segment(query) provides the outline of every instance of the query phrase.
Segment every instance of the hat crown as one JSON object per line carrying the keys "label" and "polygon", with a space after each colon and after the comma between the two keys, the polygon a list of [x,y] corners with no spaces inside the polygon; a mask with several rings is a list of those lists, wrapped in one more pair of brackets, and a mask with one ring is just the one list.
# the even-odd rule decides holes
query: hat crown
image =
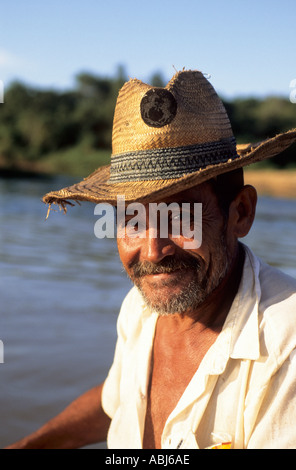
{"label": "hat crown", "polygon": [[[126,201],[158,201],[208,180],[218,175],[276,155],[284,150],[296,141],[296,129],[278,135],[256,145],[236,146],[227,114],[223,105],[212,86],[200,71],[183,71],[176,74],[164,88],[154,88],[138,80],[131,80],[124,85],[119,94],[115,111],[113,134],[113,153],[110,166],[99,167],[96,171],[79,183],[66,188],[48,193],[43,199],[47,204],[59,203],[65,210],[70,198],[74,200],[117,203],[117,195],[124,195]],[[152,100],[152,110],[149,99],[142,101],[145,96],[151,99],[151,90],[155,90]],[[154,107],[153,100],[156,96],[158,100]],[[167,93],[158,93],[158,90],[166,90]]]}
{"label": "hat crown", "polygon": [[[230,122],[223,104],[213,87],[200,71],[181,71],[176,74],[164,88],[153,87],[137,79],[132,79],[123,85],[119,93],[114,114],[112,142],[112,154],[117,155],[123,153],[162,148],[169,148],[216,142],[233,136]],[[141,104],[145,96],[151,90],[155,91],[157,96],[157,90],[165,90],[171,94],[176,103],[176,108],[174,115],[170,114],[167,125],[165,120],[156,127],[144,121],[141,111]]]}

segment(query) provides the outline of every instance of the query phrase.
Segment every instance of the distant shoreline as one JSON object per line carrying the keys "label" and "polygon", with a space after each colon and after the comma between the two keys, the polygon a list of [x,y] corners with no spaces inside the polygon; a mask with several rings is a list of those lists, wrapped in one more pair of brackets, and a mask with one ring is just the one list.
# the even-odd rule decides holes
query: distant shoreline
{"label": "distant shoreline", "polygon": [[275,169],[249,170],[249,169],[244,172],[245,178],[245,184],[251,184],[256,188],[259,195],[263,195],[277,197],[296,199],[296,170],[273,170]]}

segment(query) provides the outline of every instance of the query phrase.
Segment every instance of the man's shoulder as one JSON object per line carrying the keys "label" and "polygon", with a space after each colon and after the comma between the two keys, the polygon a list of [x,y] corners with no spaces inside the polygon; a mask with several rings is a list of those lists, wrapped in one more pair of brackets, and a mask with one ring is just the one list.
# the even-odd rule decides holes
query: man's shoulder
{"label": "man's shoulder", "polygon": [[251,250],[249,246],[243,245],[246,253],[246,264],[248,267],[248,273],[252,272],[254,279],[256,295],[260,297],[260,303],[265,305],[267,307],[285,300],[288,298],[292,297],[295,302],[294,294],[296,294],[296,278],[289,275],[278,268],[269,264],[264,261]]}
{"label": "man's shoulder", "polygon": [[264,339],[265,346],[269,353],[273,353],[277,360],[279,366],[296,346],[296,280],[292,277],[277,268],[260,261],[260,267],[259,276],[261,291],[261,295],[259,303],[260,329]]}
{"label": "man's shoulder", "polygon": [[270,306],[279,304],[286,301],[290,304],[291,303],[296,306],[296,279],[276,267],[271,266],[260,260],[260,265],[259,278],[261,290],[261,304],[264,304],[266,308]]}

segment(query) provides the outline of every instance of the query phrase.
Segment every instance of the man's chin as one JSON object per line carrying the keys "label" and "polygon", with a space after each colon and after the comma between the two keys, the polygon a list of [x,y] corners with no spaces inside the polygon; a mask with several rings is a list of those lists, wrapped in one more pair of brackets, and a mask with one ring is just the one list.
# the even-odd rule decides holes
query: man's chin
{"label": "man's chin", "polygon": [[150,309],[161,315],[178,314],[184,314],[197,308],[204,300],[204,296],[196,284],[190,283],[187,282],[185,286],[180,285],[180,280],[175,280],[171,279],[163,279],[160,283],[160,279],[156,285],[145,283],[136,284],[141,293],[144,300]]}

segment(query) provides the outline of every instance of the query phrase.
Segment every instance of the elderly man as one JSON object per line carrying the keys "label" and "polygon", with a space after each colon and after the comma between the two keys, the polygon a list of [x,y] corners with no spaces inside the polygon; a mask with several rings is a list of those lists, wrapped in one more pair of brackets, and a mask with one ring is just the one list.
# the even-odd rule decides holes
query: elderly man
{"label": "elderly man", "polygon": [[[75,448],[108,438],[108,448],[192,449],[217,447],[222,448],[290,448],[296,446],[296,364],[295,359],[296,337],[296,281],[262,262],[239,240],[248,233],[254,220],[257,197],[255,189],[243,182],[243,166],[277,154],[296,140],[296,131],[291,131],[254,146],[237,146],[224,108],[214,89],[201,73],[196,71],[183,71],[176,74],[165,88],[153,88],[137,80],[131,80],[120,90],[114,117],[111,165],[98,170],[78,184],[46,195],[43,200],[49,204],[58,203],[65,209],[70,200],[85,200],[116,205],[118,195],[124,196],[126,204],[137,202],[143,204],[145,216],[143,232],[131,235],[127,228],[132,216],[126,211],[123,230],[118,238],[118,249],[121,260],[134,285],[123,302],[118,321],[118,337],[113,364],[105,381],[70,404],[63,412],[30,436],[15,444],[10,448]],[[164,237],[158,225],[152,229],[149,225],[153,202],[188,204],[191,224],[194,228],[194,204],[202,204],[202,242],[188,248],[189,233],[173,234],[173,218],[168,219],[168,233]]]}

